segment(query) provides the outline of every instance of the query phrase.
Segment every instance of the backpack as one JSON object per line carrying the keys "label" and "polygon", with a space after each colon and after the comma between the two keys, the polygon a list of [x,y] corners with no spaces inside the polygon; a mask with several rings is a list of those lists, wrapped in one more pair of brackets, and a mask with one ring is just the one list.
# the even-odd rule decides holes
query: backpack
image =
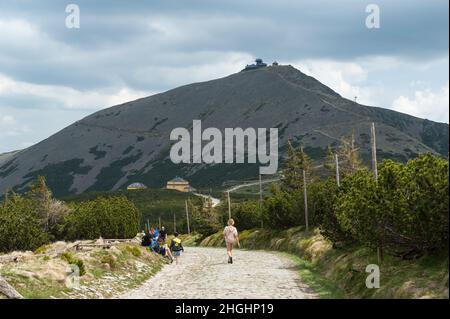
{"label": "backpack", "polygon": [[141,243],[142,246],[149,246],[151,243],[150,237],[147,234],[143,236]]}
{"label": "backpack", "polygon": [[178,251],[181,250],[181,240],[179,238],[175,238],[172,240],[173,244],[172,246],[174,251]]}

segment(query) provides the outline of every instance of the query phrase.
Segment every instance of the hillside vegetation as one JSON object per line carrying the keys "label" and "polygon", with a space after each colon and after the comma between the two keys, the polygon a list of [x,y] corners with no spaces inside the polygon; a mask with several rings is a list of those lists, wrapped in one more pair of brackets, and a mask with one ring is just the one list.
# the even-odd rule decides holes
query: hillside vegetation
{"label": "hillside vegetation", "polygon": [[96,239],[100,237],[117,239],[134,238],[140,230],[140,213],[136,206],[124,196],[98,197],[94,199],[76,203],[68,203],[55,199],[47,185],[44,177],[39,177],[33,184],[29,192],[19,195],[13,192],[8,192],[0,203],[0,252],[8,252],[16,250],[34,250],[42,245],[58,240]]}
{"label": "hillside vegetation", "polygon": [[174,190],[147,188],[149,189],[125,190],[120,190],[112,192],[91,192],[78,195],[63,197],[62,199],[67,202],[78,203],[95,199],[99,197],[109,198],[119,196],[123,196],[135,205],[141,216],[140,223],[143,230],[147,226],[147,222],[153,227],[158,227],[159,223],[159,218],[161,218],[161,223],[165,226],[168,231],[172,232],[174,227],[174,214],[177,218],[177,230],[186,231],[185,210],[185,201],[190,200],[200,205],[201,199],[196,196],[189,193],[185,193]]}

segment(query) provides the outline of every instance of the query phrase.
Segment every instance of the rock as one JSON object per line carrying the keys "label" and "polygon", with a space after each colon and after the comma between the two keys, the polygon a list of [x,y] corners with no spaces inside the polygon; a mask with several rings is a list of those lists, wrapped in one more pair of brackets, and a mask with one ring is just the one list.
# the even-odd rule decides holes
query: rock
{"label": "rock", "polygon": [[95,279],[94,275],[90,273],[86,273],[86,274],[82,276],[83,280],[86,281],[91,281]]}
{"label": "rock", "polygon": [[115,255],[121,255],[122,253],[117,247],[113,246],[109,249],[109,252]]}
{"label": "rock", "polygon": [[110,270],[111,268],[111,266],[107,263],[103,263],[101,266],[102,268],[106,270]]}

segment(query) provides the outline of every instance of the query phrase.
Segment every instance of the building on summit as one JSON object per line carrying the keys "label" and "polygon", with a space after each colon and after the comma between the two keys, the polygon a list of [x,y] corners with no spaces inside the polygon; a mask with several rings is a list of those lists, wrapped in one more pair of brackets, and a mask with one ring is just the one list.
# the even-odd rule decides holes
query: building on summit
{"label": "building on summit", "polygon": [[257,69],[267,67],[267,64],[263,62],[263,60],[259,58],[258,57],[255,61],[255,64],[246,65],[246,66],[242,71],[254,70]]}

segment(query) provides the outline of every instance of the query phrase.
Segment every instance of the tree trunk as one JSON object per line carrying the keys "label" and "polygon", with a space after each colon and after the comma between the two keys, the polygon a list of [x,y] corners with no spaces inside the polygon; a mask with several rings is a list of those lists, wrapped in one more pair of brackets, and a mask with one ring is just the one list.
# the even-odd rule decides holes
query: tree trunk
{"label": "tree trunk", "polygon": [[1,277],[0,278],[0,292],[10,299],[23,299],[23,296],[21,295],[10,285]]}

